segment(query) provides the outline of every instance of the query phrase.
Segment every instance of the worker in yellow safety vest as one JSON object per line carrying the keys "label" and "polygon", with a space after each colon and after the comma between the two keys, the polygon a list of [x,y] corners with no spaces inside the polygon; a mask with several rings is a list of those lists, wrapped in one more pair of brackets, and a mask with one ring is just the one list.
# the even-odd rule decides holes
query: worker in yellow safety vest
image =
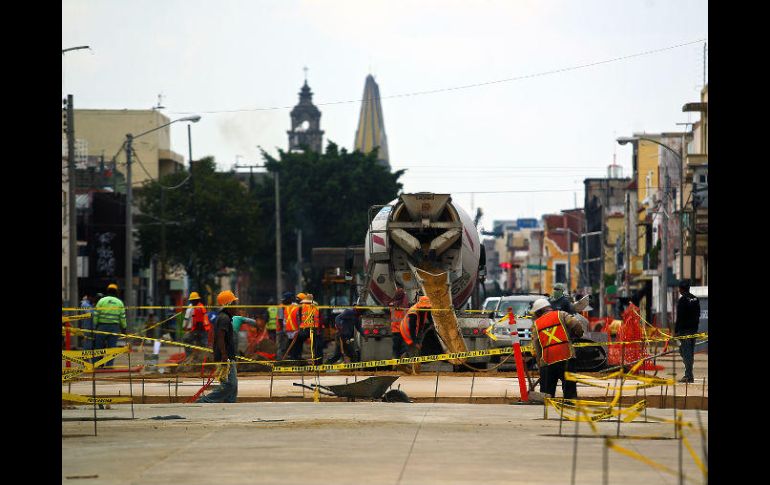
{"label": "worker in yellow safety vest", "polygon": [[543,297],[534,302],[531,311],[535,318],[531,330],[533,337],[532,341],[540,373],[540,391],[554,397],[558,381],[561,380],[564,399],[577,399],[577,390],[576,381],[565,380],[565,371],[575,372],[575,351],[572,340],[583,336],[584,330],[581,324],[581,319],[564,311],[554,311],[548,300]]}
{"label": "worker in yellow safety vest", "polygon": [[400,326],[400,332],[404,342],[408,347],[407,352],[413,356],[417,355],[422,345],[422,338],[424,331],[433,321],[430,309],[431,305],[430,299],[426,296],[420,296],[417,302],[411,306],[402,320]]}
{"label": "worker in yellow safety vest", "polygon": [[392,338],[392,350],[394,358],[398,358],[407,350],[401,332],[401,323],[405,316],[408,308],[408,300],[403,288],[397,288],[393,300],[389,303],[390,309],[391,330]]}
{"label": "worker in yellow safety vest", "polygon": [[313,294],[307,293],[301,301],[298,309],[297,318],[300,328],[298,336],[295,345],[299,346],[298,352],[300,352],[305,341],[311,338],[311,359],[312,365],[318,365],[322,364],[324,344],[323,336],[321,330],[321,324],[319,311],[316,304],[313,300]]}

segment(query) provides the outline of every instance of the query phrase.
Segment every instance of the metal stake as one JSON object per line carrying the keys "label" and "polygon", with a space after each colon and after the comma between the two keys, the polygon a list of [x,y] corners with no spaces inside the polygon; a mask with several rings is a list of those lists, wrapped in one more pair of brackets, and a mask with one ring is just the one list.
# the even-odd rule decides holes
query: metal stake
{"label": "metal stake", "polygon": [[437,393],[439,378],[439,372],[437,369],[436,374],[436,381],[434,395],[434,401],[432,402],[436,403],[437,399]]}
{"label": "metal stake", "polygon": [[688,383],[685,383],[685,392],[683,409],[687,409],[688,388]]}
{"label": "metal stake", "polygon": [[131,400],[131,407],[132,419],[135,419],[134,408],[133,395],[132,382],[131,359],[131,348],[129,343],[128,359],[129,383],[130,394]]}
{"label": "metal stake", "polygon": [[169,403],[173,402],[172,401],[171,394],[171,380],[167,381],[168,387]]}
{"label": "metal stake", "polygon": [[180,375],[176,374],[175,391],[175,402],[178,402],[178,392],[179,380],[179,376]]}
{"label": "metal stake", "polygon": [[142,388],[141,386],[142,392],[142,402],[144,405],[145,401],[145,378],[143,374],[142,377]]}
{"label": "metal stake", "polygon": [[608,485],[608,456],[609,442],[609,438],[605,437],[604,440],[603,456],[602,460],[603,466],[603,485]]}
{"label": "metal stake", "polygon": [[472,401],[472,397],[475,380],[475,372],[472,376],[472,381],[469,398],[469,403],[473,402]]}
{"label": "metal stake", "polygon": [[305,398],[305,394],[304,379],[304,374],[301,375],[302,382],[303,388],[302,386],[303,392],[303,399]]}
{"label": "metal stake", "polygon": [[269,388],[269,398],[272,399],[273,380],[274,372],[274,370],[271,366],[270,390]]}
{"label": "metal stake", "polygon": [[580,411],[577,410],[577,406],[576,404],[575,428],[575,432],[573,452],[572,469],[571,481],[571,485],[574,485],[575,481],[577,460],[578,442],[578,430],[580,414]]}
{"label": "metal stake", "polygon": [[560,436],[562,435],[562,430],[563,416],[565,403],[564,402],[564,398],[561,399],[560,414],[559,437]]}
{"label": "metal stake", "polygon": [[681,423],[682,416],[680,412],[679,415],[675,421],[675,431],[678,435],[678,459],[679,481],[679,485],[684,485],[684,477],[682,465],[682,446]]}
{"label": "metal stake", "polygon": [[704,409],[705,390],[706,388],[706,377],[704,377],[703,380],[702,391],[701,404],[700,409]]}

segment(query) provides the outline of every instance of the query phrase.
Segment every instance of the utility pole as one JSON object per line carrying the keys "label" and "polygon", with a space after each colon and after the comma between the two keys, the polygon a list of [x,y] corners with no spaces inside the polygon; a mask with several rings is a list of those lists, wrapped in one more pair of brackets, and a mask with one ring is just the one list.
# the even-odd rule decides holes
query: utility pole
{"label": "utility pole", "polygon": [[[669,181],[668,168],[664,161],[664,191],[661,203],[661,222],[662,226],[661,249],[661,272],[659,294],[661,301],[660,307],[661,311],[660,327],[664,328],[668,326],[668,310],[667,306],[668,290],[668,260],[667,256],[668,250],[668,217],[666,211],[668,204]],[[662,156],[661,160],[665,160]],[[672,333],[674,329],[670,329]]]}
{"label": "utility pole", "polygon": [[277,168],[274,174],[275,187],[276,231],[276,301],[281,301],[281,296],[283,292],[282,280],[281,249],[281,235],[280,212],[279,180],[279,171]]}
{"label": "utility pole", "polygon": [[78,298],[79,293],[78,288],[77,253],[77,224],[76,201],[76,180],[75,157],[75,136],[73,95],[68,95],[66,102],[67,137],[68,159],[68,187],[69,197],[68,201],[69,239],[69,299],[70,307],[77,307],[79,303]]}
{"label": "utility pole", "polygon": [[133,265],[133,255],[132,212],[132,152],[133,134],[126,134],[126,196],[125,253],[125,288],[124,299],[127,310],[126,314],[128,322],[133,322],[135,313],[133,301],[132,281]]}
{"label": "utility pole", "polygon": [[[280,210],[279,172],[277,168],[274,174],[275,198],[276,241],[276,301],[281,301],[281,298],[283,291],[281,255],[281,233]],[[240,165],[236,163],[232,166],[235,168],[249,168],[250,170],[253,168],[268,168],[264,165]]]}

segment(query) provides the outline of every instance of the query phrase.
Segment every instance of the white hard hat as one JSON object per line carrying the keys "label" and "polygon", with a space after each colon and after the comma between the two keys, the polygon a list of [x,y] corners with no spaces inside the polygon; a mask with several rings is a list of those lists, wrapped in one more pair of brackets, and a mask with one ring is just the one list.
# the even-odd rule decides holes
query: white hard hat
{"label": "white hard hat", "polygon": [[532,314],[544,308],[552,306],[551,305],[551,304],[547,299],[543,298],[538,298],[533,304],[531,310]]}

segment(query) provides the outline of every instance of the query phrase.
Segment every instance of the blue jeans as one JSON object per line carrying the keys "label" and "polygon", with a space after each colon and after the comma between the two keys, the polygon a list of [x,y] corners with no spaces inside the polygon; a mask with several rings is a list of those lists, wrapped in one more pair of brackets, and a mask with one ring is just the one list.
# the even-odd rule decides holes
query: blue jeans
{"label": "blue jeans", "polygon": [[[117,347],[118,336],[116,335],[94,334],[94,349],[101,349]],[[115,333],[120,333],[119,324],[99,324],[94,330]],[[109,361],[100,367],[112,367],[114,361]],[[102,358],[100,357],[92,359],[94,362]]]}
{"label": "blue jeans", "polygon": [[196,400],[196,403],[235,403],[237,399],[238,386],[237,379],[237,372],[235,362],[231,363],[227,381],[222,383],[210,393],[207,395],[202,396]]}

